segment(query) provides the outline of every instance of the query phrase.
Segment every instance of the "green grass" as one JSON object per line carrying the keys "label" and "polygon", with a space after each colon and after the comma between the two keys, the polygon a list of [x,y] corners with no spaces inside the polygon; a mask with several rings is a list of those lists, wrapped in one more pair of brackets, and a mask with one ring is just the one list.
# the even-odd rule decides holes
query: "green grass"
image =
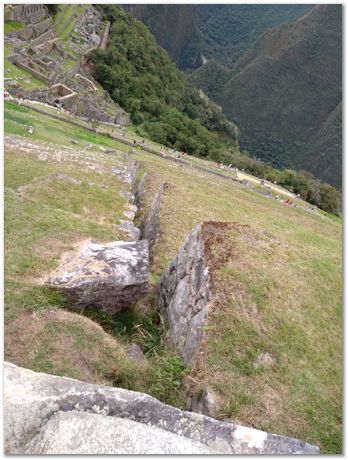
{"label": "green grass", "polygon": [[[155,283],[176,254],[187,234],[198,222],[214,220],[247,224],[254,229],[244,233],[232,231],[224,236],[224,244],[215,246],[215,257],[225,256],[232,246],[236,254],[219,265],[213,275],[222,301],[214,310],[206,330],[207,339],[192,393],[210,386],[221,400],[220,417],[249,426],[299,438],[319,445],[324,453],[341,452],[341,308],[342,235],[340,223],[306,212],[300,208],[289,208],[276,201],[254,193],[243,187],[187,166],[182,167],[138,149],[135,155],[148,175],[143,215],[162,181],[172,185],[164,195],[161,217],[161,234],[151,269],[151,281]],[[88,237],[109,241],[120,237],[114,230],[125,202],[118,195],[119,185],[115,177],[86,170],[79,163],[40,161],[34,148],[28,153],[12,151],[5,155],[5,277],[5,317],[8,334],[6,350],[13,361],[43,370],[74,375],[68,352],[62,350],[58,360],[56,348],[50,348],[45,339],[48,329],[38,337],[39,349],[33,356],[30,343],[17,355],[18,325],[23,315],[46,315],[48,311],[60,312],[69,306],[64,298],[32,282],[58,264],[60,255],[76,241]],[[138,343],[149,359],[148,371],[134,371],[135,380],[128,380],[127,371],[120,380],[114,372],[107,376],[107,368],[115,357],[110,350],[109,359],[98,367],[98,360],[90,361],[88,375],[81,367],[79,378],[113,383],[143,390],[168,403],[183,406],[185,399],[183,379],[189,370],[184,368],[180,359],[165,349],[161,321],[155,313],[155,296],[152,290],[146,300],[147,314],[142,311],[143,304],[116,317],[92,314],[88,315],[124,346],[130,341]],[[71,139],[78,140],[80,147],[88,143],[119,149],[120,144],[105,136],[94,134],[10,103],[5,103],[5,134],[17,134],[34,141],[48,141],[72,147]],[[73,349],[84,350],[87,342],[79,328],[62,329]],[[82,187],[46,178],[57,171],[82,180]],[[261,353],[269,353],[277,359],[271,368],[255,368],[254,361]],[[111,168],[114,156],[99,154],[105,168]],[[87,187],[88,182],[107,184],[108,191],[95,187]],[[26,129],[27,124],[34,125],[34,135],[29,135]],[[20,185],[29,185],[21,195],[16,192]]]}
{"label": "green grass", "polygon": [[89,5],[79,5],[65,4],[60,6],[58,12],[54,18],[53,24],[56,32],[59,37],[62,41],[67,42],[70,35],[74,28],[77,16],[83,13],[83,12]]}
{"label": "green grass", "polygon": [[[146,209],[161,182],[169,182],[173,187],[164,197],[161,218],[161,235],[152,266],[153,279],[157,279],[173,258],[189,231],[199,222],[209,220],[236,222],[249,225],[264,234],[265,242],[260,245],[240,239],[236,245],[241,262],[233,260],[216,275],[221,286],[224,307],[218,309],[207,329],[208,343],[201,365],[202,373],[194,376],[197,388],[211,386],[221,399],[221,417],[257,428],[264,428],[277,433],[296,437],[321,446],[322,452],[340,452],[341,432],[341,295],[342,249],[340,224],[306,212],[300,208],[288,208],[277,202],[190,168],[170,165],[165,160],[138,152],[148,175]],[[265,352],[277,355],[277,365],[271,369],[255,369],[253,364],[257,356]],[[307,371],[309,378],[295,385],[296,374]],[[309,386],[317,391],[319,396],[308,396]],[[227,238],[218,250],[226,253]]]}
{"label": "green grass", "polygon": [[[9,134],[15,134],[34,139],[65,145],[71,146],[71,140],[77,140],[81,147],[88,143],[108,148],[117,149],[125,152],[129,152],[129,147],[125,145],[115,141],[108,137],[90,132],[82,128],[76,127],[67,122],[50,119],[46,116],[25,107],[6,101],[4,105],[5,107],[5,132]],[[28,134],[27,129],[28,125],[34,126],[34,134]],[[50,123],[50,131],[47,130],[47,123]],[[55,111],[52,108],[52,113]]]}
{"label": "green grass", "polygon": [[16,32],[23,29],[24,28],[24,24],[16,21],[4,21],[4,34],[6,35],[12,32]]}

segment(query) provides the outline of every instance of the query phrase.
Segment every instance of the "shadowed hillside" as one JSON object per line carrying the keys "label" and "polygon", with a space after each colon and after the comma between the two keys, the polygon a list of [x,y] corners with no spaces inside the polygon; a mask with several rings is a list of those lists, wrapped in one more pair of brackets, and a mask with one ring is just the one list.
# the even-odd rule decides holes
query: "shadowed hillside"
{"label": "shadowed hillside", "polygon": [[131,12],[134,17],[144,22],[155,36],[158,43],[167,50],[172,60],[177,64],[180,69],[187,70],[198,68],[208,59],[215,59],[221,64],[232,66],[248,47],[266,30],[277,25],[295,20],[311,9],[314,5],[216,5],[210,4],[204,5],[167,5],[161,4],[152,5],[139,4],[135,5],[122,5],[126,10]]}
{"label": "shadowed hillside", "polygon": [[[279,26],[265,33],[253,46],[249,48],[231,71],[220,67],[216,70],[212,64],[196,71],[191,78],[194,83],[204,89],[222,105],[224,112],[241,128],[241,145],[257,157],[270,162],[277,167],[288,166],[300,169],[307,169],[322,179],[336,186],[341,186],[341,121],[339,108],[341,100],[341,5],[322,5],[315,8],[297,21],[290,24]],[[227,83],[223,83],[229,75],[230,71],[232,75]]]}

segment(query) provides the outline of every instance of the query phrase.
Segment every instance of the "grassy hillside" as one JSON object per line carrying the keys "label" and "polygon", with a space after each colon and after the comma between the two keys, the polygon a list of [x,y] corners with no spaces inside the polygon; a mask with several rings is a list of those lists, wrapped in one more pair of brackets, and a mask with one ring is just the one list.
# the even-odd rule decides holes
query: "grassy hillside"
{"label": "grassy hillside", "polygon": [[101,8],[107,18],[112,21],[111,33],[106,51],[97,50],[94,55],[94,76],[118,103],[130,113],[134,123],[140,126],[154,140],[197,156],[208,156],[216,158],[223,155],[228,147],[236,148],[236,127],[224,117],[220,108],[207,99],[200,96],[198,91],[190,87],[185,77],[170,60],[167,54],[157,43],[146,27],[140,21],[136,21],[119,6],[115,5],[109,6],[104,5]]}
{"label": "grassy hillside", "polygon": [[[152,288],[176,253],[188,233],[196,223],[206,220],[216,220],[250,225],[250,233],[231,233],[216,245],[212,255],[223,262],[215,280],[224,298],[223,308],[215,309],[201,364],[191,377],[189,391],[199,392],[202,387],[212,386],[223,402],[219,417],[318,443],[324,452],[340,452],[341,443],[341,225],[319,214],[309,214],[303,207],[291,208],[240,185],[191,167],[179,165],[139,149],[135,155],[148,175],[142,213],[146,213],[154,194],[163,181],[171,184],[172,193],[165,194],[161,217],[161,234],[151,269]],[[5,350],[7,359],[36,370],[146,391],[168,403],[184,407],[188,380],[184,378],[191,370],[184,368],[181,360],[166,350],[152,289],[147,299],[124,314],[112,317],[89,312],[89,320],[77,314],[66,314],[69,305],[64,297],[40,285],[37,280],[58,264],[60,256],[77,241],[87,238],[109,241],[125,237],[117,228],[126,202],[119,193],[121,184],[111,170],[123,161],[123,152],[130,148],[106,137],[6,102],[5,109],[5,160],[5,279]],[[136,367],[125,351],[129,342],[136,342],[141,346],[149,361],[147,370]],[[271,352],[277,359],[271,369],[254,368],[252,364],[261,352]],[[116,155],[106,155],[100,147],[116,149]],[[33,135],[27,132],[28,123],[35,128]],[[103,169],[102,175],[92,168],[91,164]],[[237,257],[229,258],[231,244]]]}
{"label": "grassy hillside", "polygon": [[[322,179],[337,186],[341,185],[341,170],[339,166],[341,155],[339,121],[329,124],[328,119],[341,100],[341,7],[333,5],[327,6],[322,5],[316,8],[295,23],[279,27],[267,33],[245,53],[236,66],[238,73],[226,83],[217,99],[224,109],[225,113],[235,121],[241,130],[241,145],[245,147],[257,157],[271,162],[277,166],[287,165],[297,168],[308,167],[309,171],[319,174]],[[308,145],[315,142],[317,134],[322,128],[333,142],[321,144],[322,150],[318,161],[316,148]]]}

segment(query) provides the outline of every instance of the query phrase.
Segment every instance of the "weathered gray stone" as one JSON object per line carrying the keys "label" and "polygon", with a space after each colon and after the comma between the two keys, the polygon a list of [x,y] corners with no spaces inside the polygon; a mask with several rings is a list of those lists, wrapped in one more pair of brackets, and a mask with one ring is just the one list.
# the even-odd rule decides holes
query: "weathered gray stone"
{"label": "weathered gray stone", "polygon": [[130,203],[133,203],[135,199],[135,195],[132,193],[128,191],[123,190],[120,192],[121,196],[122,196],[127,199]]}
{"label": "weathered gray stone", "polygon": [[118,241],[102,245],[92,241],[87,241],[80,245],[77,250],[63,257],[60,267],[45,281],[48,286],[59,289],[65,292],[69,298],[72,307],[82,309],[87,306],[94,306],[111,313],[115,313],[133,304],[147,294],[149,273],[148,264],[148,246],[147,241],[128,242]]}
{"label": "weathered gray stone", "polygon": [[[7,454],[40,453],[85,453],[84,441],[91,454],[114,453],[123,453],[117,449],[130,447],[132,441],[135,447],[139,436],[139,446],[144,446],[145,439],[157,453],[162,453],[160,449],[167,445],[172,449],[179,449],[180,445],[192,453],[203,453],[202,443],[210,452],[232,454],[312,454],[319,453],[319,449],[302,441],[212,419],[203,415],[185,411],[166,405],[147,395],[118,388],[88,384],[76,380],[39,373],[18,367],[10,363],[4,363],[4,432],[5,450]],[[175,438],[170,437],[170,433],[179,436],[182,444]],[[104,440],[105,435],[105,451],[101,444]],[[119,423],[119,418],[128,419]],[[156,432],[148,430],[156,427]],[[138,422],[136,425],[126,421]],[[158,444],[151,444],[157,440]]]}
{"label": "weathered gray stone", "polygon": [[191,398],[189,398],[190,400],[187,408],[192,411],[195,412],[206,415],[210,417],[216,417],[217,413],[218,403],[216,395],[210,390],[206,388],[201,395],[196,395]]}
{"label": "weathered gray stone", "polygon": [[146,365],[149,363],[148,362],[143,353],[141,349],[138,344],[132,343],[128,345],[128,353],[131,358],[137,362],[142,365]]}
{"label": "weathered gray stone", "polygon": [[172,350],[182,355],[186,363],[190,362],[200,345],[203,337],[202,327],[205,325],[210,301],[212,297],[209,272],[205,259],[204,249],[203,224],[199,224],[192,231],[180,249],[177,256],[168,267],[157,285],[158,305],[168,325],[168,331],[166,336],[168,344]]}
{"label": "weathered gray stone", "polygon": [[126,170],[124,173],[124,180],[130,187],[134,184],[139,166],[139,162],[134,160],[130,158],[128,161],[127,165]]}
{"label": "weathered gray stone", "polygon": [[136,227],[135,227],[133,222],[129,220],[122,220],[120,225],[119,228],[126,233],[132,238],[135,240],[138,240],[140,236],[140,230]]}
{"label": "weathered gray stone", "polygon": [[141,227],[141,238],[147,240],[149,245],[149,256],[150,262],[153,260],[155,248],[158,242],[160,235],[160,219],[161,205],[164,192],[169,186],[169,184],[162,183],[160,187],[152,201],[148,215],[144,223]]}
{"label": "weathered gray stone", "polygon": [[100,455],[111,454],[154,454],[214,454],[214,450],[202,444],[158,428],[149,426],[129,420],[115,417],[107,417],[102,415],[82,413],[75,411],[65,413],[59,413],[53,416],[37,435],[28,445],[25,450],[25,454],[83,454],[96,454]]}

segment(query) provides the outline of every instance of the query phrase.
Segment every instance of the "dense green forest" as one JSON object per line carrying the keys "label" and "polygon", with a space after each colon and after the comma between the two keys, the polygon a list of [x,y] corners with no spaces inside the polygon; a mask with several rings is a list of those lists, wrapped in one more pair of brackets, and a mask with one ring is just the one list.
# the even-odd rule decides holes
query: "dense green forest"
{"label": "dense green forest", "polygon": [[224,113],[240,127],[240,145],[258,158],[270,162],[277,167],[291,167],[297,169],[307,169],[318,177],[338,187],[341,187],[341,127],[340,106],[342,95],[342,49],[342,7],[338,5],[319,5],[295,22],[277,27],[267,32],[252,46],[243,55],[231,71],[211,61],[193,73],[190,78],[192,82],[202,89],[219,104],[223,107]]}
{"label": "dense green forest", "polygon": [[111,32],[107,50],[97,50],[94,54],[94,76],[118,103],[130,113],[133,123],[137,125],[153,140],[189,153],[193,155],[221,159],[228,148],[233,150],[237,148],[237,127],[225,118],[220,108],[187,82],[186,78],[170,60],[166,51],[159,47],[154,38],[142,22],[135,20],[118,5],[99,5],[102,12],[112,23]]}
{"label": "dense green forest", "polygon": [[271,4],[267,5],[257,4],[252,5],[238,4],[209,4],[205,5],[199,5],[197,9],[197,23],[201,38],[202,44],[202,52],[207,59],[214,59],[230,69],[251,44],[261,36],[266,30],[285,23],[294,21],[306,13],[313,8],[314,4]]}

